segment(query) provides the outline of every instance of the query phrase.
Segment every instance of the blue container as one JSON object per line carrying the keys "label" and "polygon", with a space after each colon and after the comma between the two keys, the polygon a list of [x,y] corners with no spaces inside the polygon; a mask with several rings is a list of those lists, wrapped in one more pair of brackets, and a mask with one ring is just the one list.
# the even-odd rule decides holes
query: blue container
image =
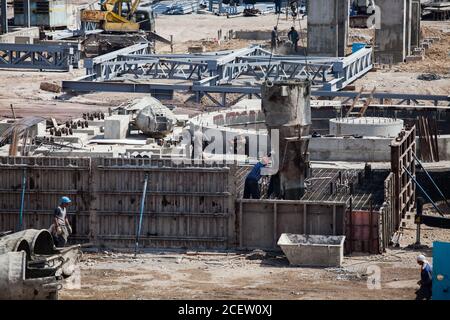
{"label": "blue container", "polygon": [[450,243],[442,242],[433,242],[433,268],[432,291],[432,300],[450,300]]}
{"label": "blue container", "polygon": [[353,43],[352,46],[352,53],[354,53],[363,48],[365,48],[366,44],[364,43]]}

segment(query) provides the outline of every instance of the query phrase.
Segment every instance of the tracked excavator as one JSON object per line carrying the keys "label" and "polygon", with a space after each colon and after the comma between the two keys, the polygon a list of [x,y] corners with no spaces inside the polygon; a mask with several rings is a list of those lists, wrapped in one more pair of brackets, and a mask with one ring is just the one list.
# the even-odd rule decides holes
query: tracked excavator
{"label": "tracked excavator", "polygon": [[85,53],[88,56],[97,55],[120,49],[124,47],[143,42],[149,42],[154,50],[155,41],[159,41],[170,45],[170,41],[158,35],[155,31],[155,16],[150,6],[146,7],[139,7],[140,0],[105,0],[96,5],[94,4],[81,11],[80,16],[82,29],[86,31],[91,30],[100,30],[100,33],[92,33],[87,36],[84,43]]}

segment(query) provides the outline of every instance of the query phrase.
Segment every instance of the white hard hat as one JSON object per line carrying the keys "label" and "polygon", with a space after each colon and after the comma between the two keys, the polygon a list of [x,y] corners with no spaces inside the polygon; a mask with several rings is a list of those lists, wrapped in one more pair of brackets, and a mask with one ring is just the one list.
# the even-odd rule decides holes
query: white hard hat
{"label": "white hard hat", "polygon": [[425,256],[421,254],[422,255],[417,256],[417,261],[420,262],[424,262],[426,260]]}

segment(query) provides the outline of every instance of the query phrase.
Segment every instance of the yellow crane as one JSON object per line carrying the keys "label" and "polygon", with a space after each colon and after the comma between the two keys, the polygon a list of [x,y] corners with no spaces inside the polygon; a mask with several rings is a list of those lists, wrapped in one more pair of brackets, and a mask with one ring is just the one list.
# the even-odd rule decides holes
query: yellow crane
{"label": "yellow crane", "polygon": [[[107,32],[140,32],[140,26],[134,16],[140,2],[140,0],[107,0],[101,3],[101,10],[96,10],[86,9],[81,12],[81,22],[93,22],[98,24],[100,29],[102,29]],[[126,9],[124,11],[124,4]]]}

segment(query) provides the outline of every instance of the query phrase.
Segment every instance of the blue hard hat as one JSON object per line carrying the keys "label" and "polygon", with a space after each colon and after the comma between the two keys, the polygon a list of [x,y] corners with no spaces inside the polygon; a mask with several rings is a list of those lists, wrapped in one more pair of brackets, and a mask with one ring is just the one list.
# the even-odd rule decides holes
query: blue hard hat
{"label": "blue hard hat", "polygon": [[67,203],[71,203],[72,202],[71,199],[65,196],[61,198],[61,203],[63,204]]}

